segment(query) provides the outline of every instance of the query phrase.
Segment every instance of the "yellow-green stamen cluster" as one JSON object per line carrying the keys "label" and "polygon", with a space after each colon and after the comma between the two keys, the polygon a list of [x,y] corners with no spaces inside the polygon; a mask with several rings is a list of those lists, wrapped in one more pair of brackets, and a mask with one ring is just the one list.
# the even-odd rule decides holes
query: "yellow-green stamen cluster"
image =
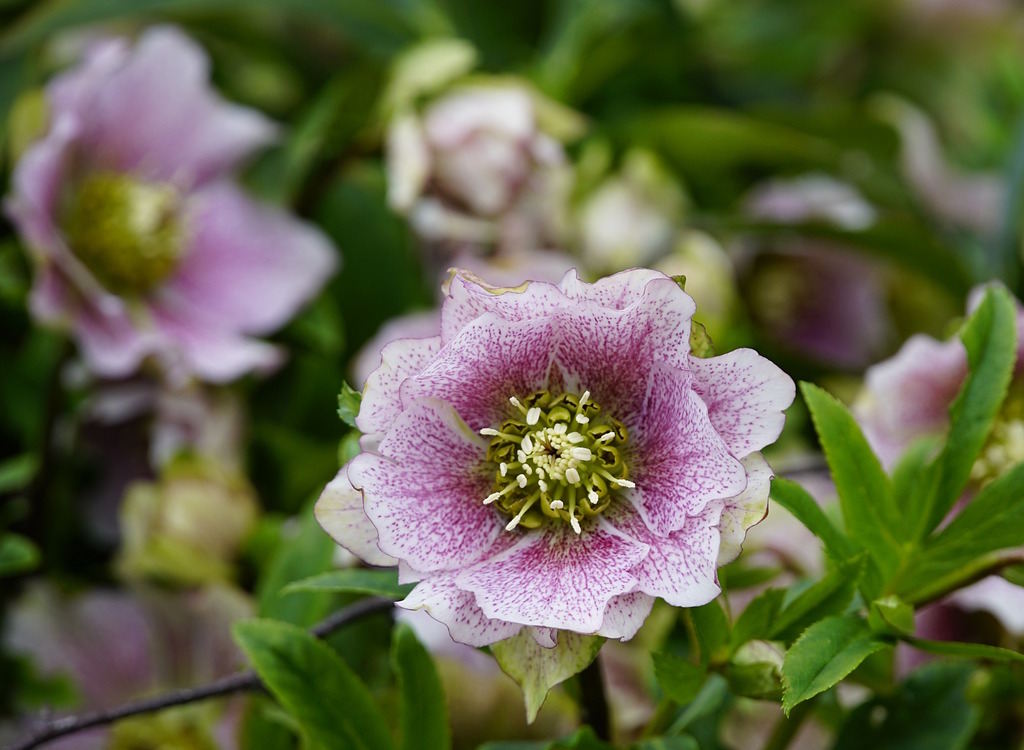
{"label": "yellow-green stamen cluster", "polygon": [[143,182],[124,174],[101,172],[86,176],[69,197],[63,211],[62,224],[70,249],[106,288],[118,294],[135,295],[150,291],[169,276],[177,266],[184,245],[179,192],[169,184]]}
{"label": "yellow-green stamen cluster", "polygon": [[1024,383],[1014,383],[1011,388],[994,423],[985,445],[971,469],[971,479],[980,486],[985,484],[1002,475],[1014,466],[1024,460]]}
{"label": "yellow-green stamen cluster", "polygon": [[512,518],[505,528],[510,531],[517,527],[536,528],[547,521],[567,523],[578,535],[582,530],[580,519],[601,514],[610,504],[615,490],[634,487],[622,457],[627,437],[626,428],[618,420],[602,415],[600,406],[591,400],[589,390],[580,395],[566,394],[554,395],[547,391],[541,391],[521,399],[513,395],[509,400],[513,414],[496,428],[484,428],[481,434],[492,438],[486,456],[495,466],[495,491],[484,500]]}

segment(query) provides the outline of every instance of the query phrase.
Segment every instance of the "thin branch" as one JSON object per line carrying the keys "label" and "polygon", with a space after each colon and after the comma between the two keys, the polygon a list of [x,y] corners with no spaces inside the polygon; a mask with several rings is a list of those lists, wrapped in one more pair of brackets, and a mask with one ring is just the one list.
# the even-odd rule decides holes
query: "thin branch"
{"label": "thin branch", "polygon": [[[250,670],[227,676],[202,686],[177,690],[129,703],[113,709],[61,717],[48,722],[26,738],[11,746],[6,750],[31,750],[56,739],[137,715],[155,712],[174,707],[229,695],[240,692],[259,689],[263,687],[257,674]],[[357,602],[332,614],[311,629],[311,634],[323,639],[345,625],[367,616],[388,610],[394,606],[391,600],[380,598],[369,598]]]}

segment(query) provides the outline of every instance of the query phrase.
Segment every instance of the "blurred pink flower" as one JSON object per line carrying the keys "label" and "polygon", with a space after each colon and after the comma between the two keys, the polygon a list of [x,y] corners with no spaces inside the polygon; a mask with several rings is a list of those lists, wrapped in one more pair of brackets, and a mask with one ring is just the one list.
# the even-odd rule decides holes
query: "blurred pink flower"
{"label": "blurred pink flower", "polygon": [[672,279],[654,271],[633,270],[587,285],[571,271],[558,285],[536,282],[512,289],[490,287],[468,273],[454,273],[443,305],[440,337],[395,341],[384,348],[382,365],[369,377],[356,423],[363,432],[363,452],[344,467],[316,504],[319,522],[341,544],[372,565],[399,565],[400,579],[419,583],[400,606],[425,610],[447,625],[453,639],[478,647],[517,637],[504,656],[539,673],[537,664],[580,646],[572,634],[592,634],[625,640],[634,636],[658,596],[676,606],[698,606],[718,596],[716,565],[736,557],[746,529],[765,516],[771,471],[758,451],[777,438],[795,391],[790,377],[751,350],[739,350],[711,359],[696,359],[689,352],[690,321],[696,306]]}
{"label": "blurred pink flower", "polygon": [[414,229],[424,240],[448,244],[455,248],[498,247],[504,250],[533,249],[557,244],[563,199],[567,197],[568,173],[561,144],[541,129],[535,95],[522,85],[507,83],[465,86],[455,89],[429,104],[422,115],[409,110],[396,117],[388,132],[387,155],[390,205],[408,216]]}
{"label": "blurred pink flower", "polygon": [[208,61],[203,51],[174,28],[159,27],[145,32],[133,47],[118,39],[96,44],[78,66],[58,77],[47,89],[50,130],[26,152],[15,168],[7,210],[39,263],[30,306],[39,320],[71,327],[90,370],[109,378],[131,374],[148,355],[158,357],[173,377],[223,381],[279,363],[281,351],[251,337],[276,329],[322,286],[337,264],[336,254],[321,232],[277,209],[252,202],[229,177],[243,158],[272,140],[276,128],[259,113],[224,102],[208,84]]}
{"label": "blurred pink flower", "polygon": [[[77,710],[111,709],[126,701],[171,688],[189,687],[232,673],[245,663],[230,635],[231,623],[252,614],[247,598],[230,588],[213,587],[188,593],[173,594],[146,588],[132,594],[121,591],[96,589],[77,595],[65,595],[47,584],[35,584],[12,607],[3,640],[6,648],[16,654],[29,657],[42,675],[70,677],[78,697]],[[219,704],[199,707],[178,719],[179,730],[192,736],[212,732],[222,746],[230,746],[236,717]],[[52,747],[78,750],[108,748],[110,730],[99,730],[72,736]],[[137,721],[159,722],[161,714]]]}
{"label": "blurred pink flower", "polygon": [[[875,360],[885,344],[889,322],[884,279],[877,266],[838,243],[802,237],[788,237],[782,240],[752,244],[745,248],[746,294],[755,318],[780,346],[803,356],[839,367],[857,369]],[[745,210],[754,218],[781,223],[826,222],[842,229],[857,230],[870,226],[875,221],[875,210],[851,187],[825,176],[809,175],[804,177],[766,182],[750,193]]]}

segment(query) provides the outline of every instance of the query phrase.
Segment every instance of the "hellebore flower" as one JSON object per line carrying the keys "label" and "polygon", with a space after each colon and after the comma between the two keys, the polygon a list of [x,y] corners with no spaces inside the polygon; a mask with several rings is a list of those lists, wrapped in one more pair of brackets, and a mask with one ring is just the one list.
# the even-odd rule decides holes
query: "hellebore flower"
{"label": "hellebore flower", "polygon": [[441,333],[434,338],[396,341],[384,347],[381,366],[368,378],[358,418],[364,448],[326,488],[315,509],[322,526],[341,544],[372,565],[398,565],[401,579],[418,585],[399,606],[424,610],[447,626],[454,640],[476,646],[492,645],[504,669],[523,684],[532,718],[548,688],[587,666],[601,644],[599,636],[627,640],[637,632],[657,596],[678,607],[703,605],[719,593],[715,567],[737,555],[745,530],[765,515],[771,470],[758,451],[777,438],[794,395],[793,381],[774,365],[746,348],[706,360],[691,356],[689,341],[694,304],[673,279],[652,270],[631,270],[588,285],[570,271],[558,285],[536,281],[513,288],[495,288],[464,272],[453,272],[443,304]]}
{"label": "hellebore flower", "polygon": [[538,97],[524,85],[504,82],[487,85],[480,83],[454,88],[429,104],[422,113],[407,108],[394,118],[387,137],[388,199],[393,209],[409,216],[413,228],[423,239],[453,248],[498,248],[504,251],[527,250],[559,245],[570,174],[561,143],[542,128]]}
{"label": "hellebore flower", "polygon": [[[755,321],[778,346],[809,360],[858,371],[882,355],[891,323],[886,303],[886,278],[881,267],[839,243],[812,238],[786,237],[769,241],[760,239],[745,241],[739,252],[741,285]],[[842,229],[859,230],[873,225],[876,211],[852,188],[825,176],[811,174],[794,179],[769,181],[755,188],[746,201],[745,212],[754,218],[778,223],[825,222]]]}
{"label": "hellebore flower", "polygon": [[133,47],[122,40],[109,40],[95,46],[79,65],[55,79],[47,89],[49,132],[26,152],[14,169],[8,212],[38,262],[30,308],[41,321],[68,326],[77,339],[87,366],[101,377],[120,377],[132,373],[148,355],[158,357],[175,380],[193,375],[208,381],[224,381],[277,364],[282,354],[274,347],[249,337],[278,327],[321,287],[337,263],[331,244],[315,229],[278,210],[252,202],[229,177],[239,161],[274,138],[275,127],[258,113],[224,102],[208,85],[208,61],[201,50],[174,28],[156,28],[144,33]]}

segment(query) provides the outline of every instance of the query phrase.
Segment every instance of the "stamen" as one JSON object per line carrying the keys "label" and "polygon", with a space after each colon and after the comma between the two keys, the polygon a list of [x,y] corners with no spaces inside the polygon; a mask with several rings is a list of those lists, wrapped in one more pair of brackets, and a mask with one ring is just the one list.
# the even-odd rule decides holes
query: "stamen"
{"label": "stamen", "polygon": [[581,433],[577,432],[573,432],[566,435],[566,440],[573,444],[578,444],[585,441],[585,437]]}
{"label": "stamen", "polygon": [[575,416],[575,421],[581,424],[586,424],[590,422],[590,418],[585,415],[581,413],[577,413]]}
{"label": "stamen", "polygon": [[526,407],[521,403],[517,397],[513,396],[509,398],[509,402],[514,406],[524,413],[527,411]]}
{"label": "stamen", "polygon": [[596,491],[590,490],[588,493],[588,498],[592,505],[598,505],[600,498]]}
{"label": "stamen", "polygon": [[504,477],[507,475],[508,467],[507,463],[501,462],[499,465],[499,472],[502,477]]}
{"label": "stamen", "polygon": [[529,433],[523,437],[521,442],[522,448],[526,455],[532,454],[534,450],[534,445]]}
{"label": "stamen", "polygon": [[592,461],[593,455],[589,448],[581,447],[573,447],[569,452],[572,458],[582,462]]}
{"label": "stamen", "polygon": [[528,482],[526,474],[519,474],[516,478],[516,482],[520,488],[525,488]]}
{"label": "stamen", "polygon": [[559,500],[553,500],[549,506],[552,510],[558,510],[564,507],[563,501]]}
{"label": "stamen", "polygon": [[565,475],[566,480],[573,484],[579,484],[581,480],[578,470],[574,467],[571,467],[566,470]]}
{"label": "stamen", "polygon": [[556,423],[552,428],[555,434],[561,435],[566,433],[567,429],[567,425],[564,423]]}
{"label": "stamen", "polygon": [[598,442],[605,443],[609,442],[615,438],[615,434],[612,432],[608,432],[598,438]]}
{"label": "stamen", "polygon": [[541,413],[541,409],[538,407],[533,407],[526,413],[526,420],[527,424],[531,426],[536,425],[539,421]]}
{"label": "stamen", "polygon": [[526,512],[529,510],[539,497],[539,495],[534,495],[526,502],[520,510],[506,526],[505,529],[508,531],[512,531],[521,521]]}

